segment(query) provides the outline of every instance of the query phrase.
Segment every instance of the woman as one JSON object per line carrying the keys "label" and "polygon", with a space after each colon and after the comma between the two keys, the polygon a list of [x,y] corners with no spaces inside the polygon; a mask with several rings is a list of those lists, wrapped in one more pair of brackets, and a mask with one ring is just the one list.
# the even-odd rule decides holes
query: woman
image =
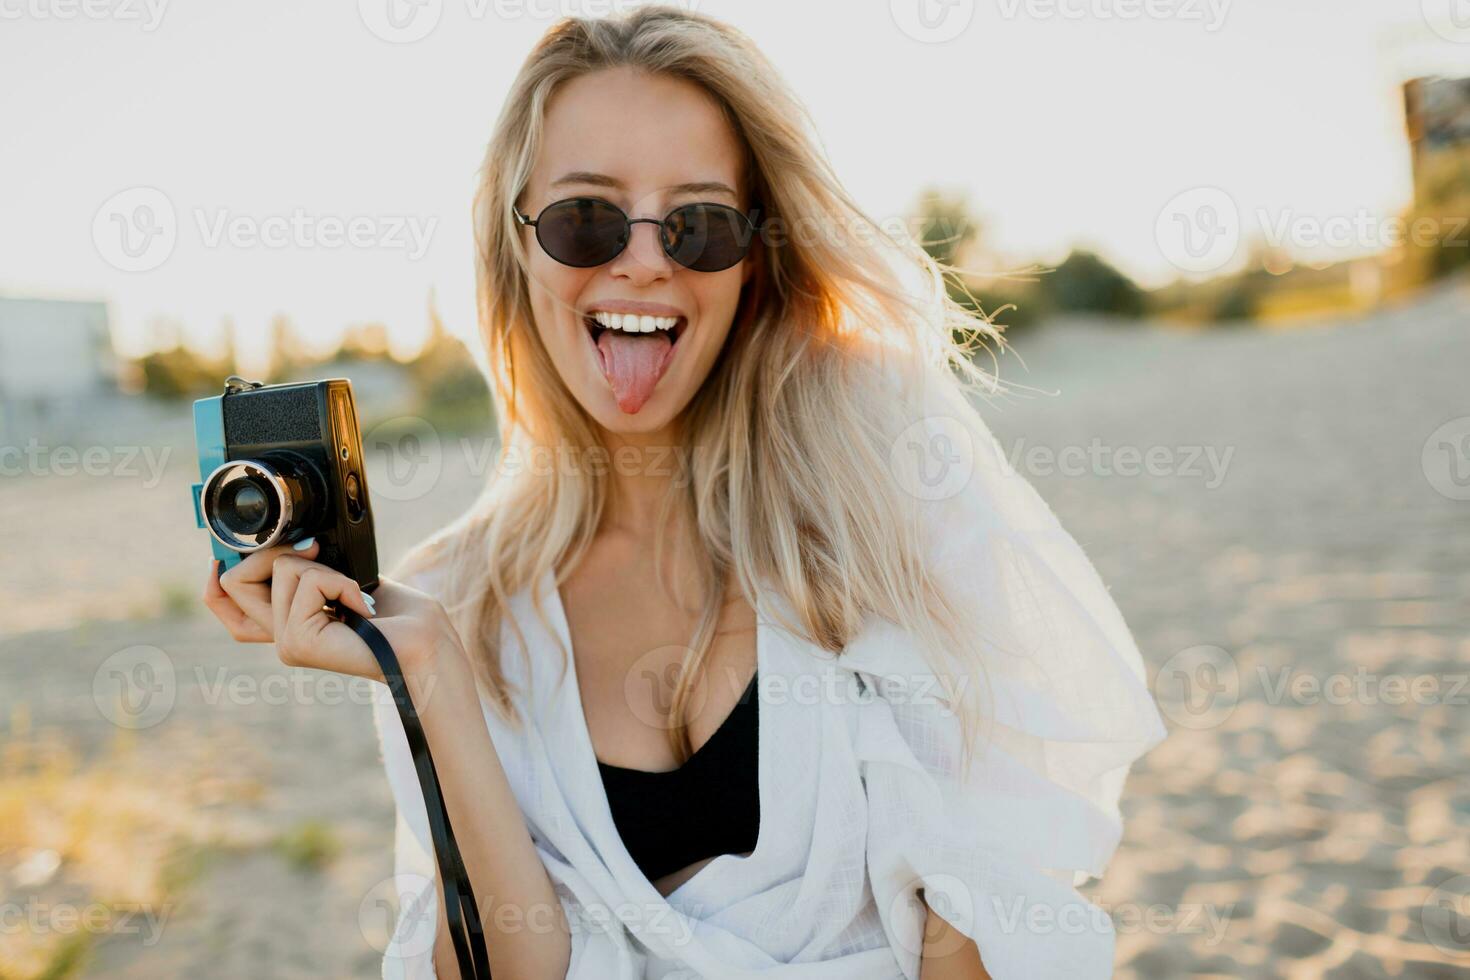
{"label": "woman", "polygon": [[[523,64],[491,139],[476,200],[480,327],[500,425],[502,463],[471,511],[415,550],[369,600],[352,581],[314,562],[316,544],[255,554],[207,587],[207,603],[242,641],[275,641],[283,662],[379,678],[373,658],[349,629],[320,611],[328,598],[375,617],[410,677],[477,899],[496,978],[760,976],[831,978],[1103,977],[1111,973],[1112,927],[1072,886],[1101,873],[1121,834],[1117,801],[1129,764],[1163,735],[1132,639],[1089,563],[1030,488],[1008,468],[965,391],[995,388],[954,335],[996,336],[947,297],[940,269],[915,245],[886,236],[846,197],[769,62],[737,31],[699,14],[648,6],[616,19],[560,21]],[[404,908],[384,975],[454,976],[422,803],[398,717],[385,699],[376,714],[398,812],[397,881]]]}

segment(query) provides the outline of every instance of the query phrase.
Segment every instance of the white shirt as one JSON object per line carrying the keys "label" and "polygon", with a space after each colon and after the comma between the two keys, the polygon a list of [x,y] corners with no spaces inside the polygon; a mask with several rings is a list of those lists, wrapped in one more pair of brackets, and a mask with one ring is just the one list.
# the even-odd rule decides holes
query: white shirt
{"label": "white shirt", "polygon": [[[1131,634],[1089,561],[1029,485],[1012,471],[987,431],[977,431],[973,474],[956,493],[932,503],[936,519],[929,532],[934,566],[983,609],[1011,654],[985,648],[994,715],[988,751],[975,757],[967,782],[959,780],[959,719],[940,702],[944,690],[910,635],[876,616],[837,658],[774,622],[784,603],[768,584],[757,598],[760,830],[753,854],[717,856],[665,898],[645,878],[620,840],[607,802],[581,706],[573,659],[561,686],[559,640],[570,650],[568,624],[550,571],[537,582],[551,630],[533,612],[530,589],[514,597],[507,610],[525,632],[532,676],[525,677],[514,631],[502,624],[503,669],[530,692],[526,730],[514,731],[486,707],[484,719],[537,848],[573,927],[570,980],[760,976],[777,980],[916,980],[926,911],[917,887],[937,913],[975,942],[995,979],[1111,977],[1114,935],[1110,918],[1073,888],[1102,874],[1122,835],[1118,800],[1130,763],[1165,736]],[[383,962],[383,977],[431,977],[438,894],[424,807],[399,719],[386,696],[374,706],[385,764],[398,809],[395,864],[402,913]],[[433,594],[431,576],[410,583]]]}

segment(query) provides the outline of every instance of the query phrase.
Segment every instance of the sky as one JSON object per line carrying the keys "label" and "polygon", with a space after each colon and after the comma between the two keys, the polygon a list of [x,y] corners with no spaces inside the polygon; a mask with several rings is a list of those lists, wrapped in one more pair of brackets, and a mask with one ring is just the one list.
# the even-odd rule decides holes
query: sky
{"label": "sky", "polygon": [[[255,0],[0,0],[0,296],[106,299],[119,352],[134,355],[153,343],[157,318],[179,322],[194,343],[210,346],[230,319],[243,353],[262,348],[271,316],[287,314],[305,338],[326,345],[348,324],[382,322],[405,354],[422,339],[431,289],[451,330],[468,337],[474,328],[470,205],[476,169],[512,76],[536,40],[560,15],[616,12],[623,0]],[[883,0],[839,4],[783,0],[683,0],[682,4],[730,22],[756,41],[810,112],[823,146],[852,196],[879,221],[905,216],[927,185],[968,196],[989,247],[1009,260],[1058,262],[1071,247],[1093,247],[1146,285],[1161,285],[1182,273],[1161,233],[1173,202],[1224,193],[1246,229],[1398,214],[1412,193],[1399,83],[1418,74],[1470,74],[1470,3],[1465,0]],[[1335,249],[1301,247],[1305,258],[1335,258],[1373,250],[1362,234]]]}

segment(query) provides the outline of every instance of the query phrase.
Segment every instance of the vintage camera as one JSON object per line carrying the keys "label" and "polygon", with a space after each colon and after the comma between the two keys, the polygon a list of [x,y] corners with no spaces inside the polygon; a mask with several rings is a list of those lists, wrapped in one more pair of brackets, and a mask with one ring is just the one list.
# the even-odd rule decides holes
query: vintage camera
{"label": "vintage camera", "polygon": [[357,416],[350,382],[343,378],[288,384],[266,385],[231,376],[222,395],[194,402],[195,431],[202,482],[193,485],[196,522],[210,533],[213,553],[228,569],[252,552],[315,535],[320,546],[316,560],[353,578],[367,592],[378,584],[376,547]]}

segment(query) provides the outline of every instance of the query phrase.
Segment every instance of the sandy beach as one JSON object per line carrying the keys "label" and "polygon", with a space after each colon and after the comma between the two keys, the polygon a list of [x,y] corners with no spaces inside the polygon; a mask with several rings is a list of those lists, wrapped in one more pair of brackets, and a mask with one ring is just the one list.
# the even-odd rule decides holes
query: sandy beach
{"label": "sandy beach", "polygon": [[[1353,321],[1275,330],[1182,331],[1089,319],[1052,322],[1015,340],[1020,356],[1001,360],[1001,378],[1056,394],[1021,391],[982,409],[1001,445],[1091,556],[1136,635],[1172,735],[1135,768],[1122,801],[1127,833],[1106,878],[1085,892],[1116,920],[1118,977],[1470,977],[1470,397],[1470,286],[1448,284],[1405,306]],[[391,911],[392,800],[379,763],[368,703],[374,686],[281,667],[270,647],[235,645],[196,600],[209,560],[203,532],[194,529],[187,488],[196,477],[187,405],[145,405],[102,421],[77,444],[105,446],[96,473],[61,473],[57,460],[0,480],[0,739],[0,977],[376,977]],[[486,457],[483,439],[435,438],[413,483],[385,469],[370,472],[383,567],[474,499]]]}

